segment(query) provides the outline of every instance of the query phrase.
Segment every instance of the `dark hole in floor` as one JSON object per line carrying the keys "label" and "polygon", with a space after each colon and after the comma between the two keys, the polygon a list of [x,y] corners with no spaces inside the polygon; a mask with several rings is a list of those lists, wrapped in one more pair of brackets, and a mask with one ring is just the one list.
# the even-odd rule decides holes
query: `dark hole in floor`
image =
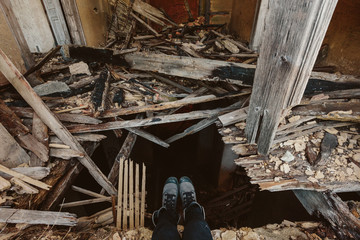
{"label": "dark hole in floor", "polygon": [[[199,202],[204,205],[211,228],[248,226],[249,227],[257,227],[272,223],[280,223],[284,220],[296,221],[317,220],[316,218],[309,215],[291,191],[270,193],[266,191],[262,192],[246,186],[251,186],[243,169],[237,169],[236,173],[232,173],[234,177],[234,187],[226,192],[221,191],[221,186],[218,186],[219,171],[224,147],[215,125],[213,125],[199,132],[172,143],[168,149],[159,146],[139,137],[132,151],[131,159],[140,163],[144,162],[147,166],[147,211],[150,213],[159,208],[161,204],[161,196],[163,184],[167,177],[174,176],[179,178],[185,175],[190,177],[193,181],[196,189]],[[112,132],[107,132],[108,137],[94,153],[92,158],[106,175],[109,171],[112,163],[106,159],[114,159],[127,134],[125,130],[123,136],[118,140]],[[212,211],[205,208],[215,198],[221,197],[231,192],[234,188],[238,189],[242,187],[251,190],[255,193],[251,196],[245,192],[237,195],[225,198],[224,202],[218,201],[219,209],[226,205],[236,209],[229,211],[229,217],[224,216],[220,219],[216,219],[216,215],[211,217]],[[96,192],[102,190],[85,169],[79,175],[74,185]],[[65,210],[73,212],[81,216],[88,216],[111,206],[111,203],[99,203],[80,207]],[[173,124],[156,127],[146,129],[163,139],[176,133],[173,129],[183,129],[188,126],[177,126]],[[87,196],[69,190],[65,197],[67,202],[88,199]],[[151,219],[146,219],[146,225],[152,229]],[[243,209],[239,210],[239,204],[244,204]],[[232,206],[231,202],[234,198],[238,198]]]}

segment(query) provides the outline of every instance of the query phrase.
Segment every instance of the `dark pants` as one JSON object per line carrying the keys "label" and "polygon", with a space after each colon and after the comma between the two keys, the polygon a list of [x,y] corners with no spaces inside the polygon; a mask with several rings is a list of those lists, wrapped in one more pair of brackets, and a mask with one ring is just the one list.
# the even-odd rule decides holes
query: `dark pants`
{"label": "dark pants", "polygon": [[[202,210],[198,205],[190,205],[185,211],[185,223],[183,235],[183,240],[213,240],[210,229],[204,218]],[[152,240],[179,240],[181,239],[177,230],[177,219],[174,215],[169,213],[166,209],[162,209],[159,214],[154,232],[153,230]]]}

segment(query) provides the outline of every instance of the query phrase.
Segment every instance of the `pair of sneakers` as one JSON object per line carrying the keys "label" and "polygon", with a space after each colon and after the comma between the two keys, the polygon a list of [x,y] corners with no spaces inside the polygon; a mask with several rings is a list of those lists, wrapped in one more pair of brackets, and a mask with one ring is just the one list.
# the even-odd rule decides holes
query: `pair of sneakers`
{"label": "pair of sneakers", "polygon": [[196,205],[200,208],[204,215],[204,211],[202,207],[196,200],[196,196],[195,189],[192,182],[189,177],[182,176],[179,181],[174,177],[169,177],[165,182],[162,195],[162,207],[158,210],[154,212],[153,216],[153,220],[154,226],[157,218],[158,218],[159,214],[162,209],[166,209],[172,216],[177,216],[176,209],[178,196],[180,196],[182,203],[182,207],[184,210],[184,221],[185,217],[186,210],[189,206]]}

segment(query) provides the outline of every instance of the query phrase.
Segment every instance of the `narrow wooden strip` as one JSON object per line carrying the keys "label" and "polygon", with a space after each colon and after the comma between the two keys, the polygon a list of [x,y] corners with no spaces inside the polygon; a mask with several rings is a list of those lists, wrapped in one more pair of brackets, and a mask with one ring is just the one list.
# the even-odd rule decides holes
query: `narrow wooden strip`
{"label": "narrow wooden strip", "polygon": [[28,183],[43,189],[48,190],[52,187],[51,186],[37,180],[31,178],[27,176],[20,173],[14,171],[0,164],[0,171],[1,171],[14,177],[16,177]]}
{"label": "narrow wooden strip", "polygon": [[[47,126],[45,125],[37,115],[35,112],[33,115],[32,134],[36,139],[40,142],[48,149],[49,145],[49,141],[48,130]],[[30,158],[30,162],[29,165],[32,166],[42,166],[43,164],[42,160],[36,156],[36,155],[32,153]],[[49,158],[48,154],[47,157],[48,158],[42,159],[46,161],[43,162],[47,162]]]}
{"label": "narrow wooden strip", "polygon": [[11,183],[7,180],[0,176],[0,191],[4,191],[10,188],[11,187]]}
{"label": "narrow wooden strip", "polygon": [[24,76],[25,77],[26,77],[32,73],[38,70],[47,62],[60,50],[61,46],[60,44],[52,49],[38,62],[29,69],[23,74]]}
{"label": "narrow wooden strip", "polygon": [[4,53],[1,49],[0,51],[0,70],[3,74],[9,81],[24,99],[34,110],[45,124],[67,145],[68,145],[73,149],[83,153],[84,157],[78,159],[89,171],[89,172],[100,185],[111,195],[116,194],[116,190],[114,187],[107,179],[97,166],[87,154],[83,148],[80,144],[71,134],[66,128],[56,117],[45,104],[41,99],[34,91],[27,81]]}
{"label": "narrow wooden strip", "polygon": [[310,121],[316,118],[315,116],[307,116],[302,118],[297,121],[290,123],[280,126],[277,130],[277,133],[275,134],[279,135],[281,131],[294,127],[295,127],[305,122]]}
{"label": "narrow wooden strip", "polygon": [[81,152],[71,149],[67,149],[51,148],[50,151],[50,156],[53,157],[59,158],[67,160],[70,160],[72,158],[77,158],[85,156]]}
{"label": "narrow wooden strip", "polygon": [[139,186],[140,179],[139,168],[139,164],[136,163],[135,166],[135,228],[137,229],[140,225],[140,203]]}
{"label": "narrow wooden strip", "polygon": [[96,203],[105,202],[111,202],[111,197],[104,197],[100,198],[97,198],[85,200],[73,202],[60,204],[59,206],[62,208],[66,208],[73,207],[81,206]]}
{"label": "narrow wooden strip", "polygon": [[123,230],[127,230],[128,228],[128,213],[127,215],[128,207],[128,171],[128,161],[127,159],[124,163],[124,192],[123,209],[123,224],[122,228]]}
{"label": "narrow wooden strip", "polygon": [[134,229],[134,200],[133,196],[134,186],[134,176],[133,165],[133,161],[131,160],[129,160],[129,229],[132,230]]}
{"label": "narrow wooden strip", "polygon": [[140,18],[133,13],[131,13],[131,16],[134,18],[140,23],[144,26],[151,32],[156,36],[158,37],[161,36],[160,34],[149,25]]}
{"label": "narrow wooden strip", "polygon": [[105,197],[105,196],[91,191],[77,186],[75,186],[73,184],[72,188],[73,190],[87,195],[93,197],[100,198]]}
{"label": "narrow wooden strip", "polygon": [[76,215],[71,213],[63,212],[39,211],[34,210],[14,209],[4,208],[0,208],[0,222],[7,223],[15,223],[38,224],[42,224],[50,226],[55,225],[72,226],[76,226],[77,222]]}
{"label": "narrow wooden strip", "polygon": [[192,93],[194,91],[191,88],[185,87],[169,79],[154,73],[152,73],[150,72],[151,75],[157,79],[163,82],[173,86],[184,91],[188,93]]}
{"label": "narrow wooden strip", "polygon": [[117,216],[116,227],[119,229],[123,228],[122,227],[122,220],[123,204],[122,206],[123,198],[123,180],[124,162],[124,158],[120,158],[119,169],[118,188],[118,193],[117,212]]}
{"label": "narrow wooden strip", "polygon": [[146,193],[146,167],[144,163],[143,162],[142,170],[142,174],[141,195],[141,200],[140,217],[140,226],[143,227],[145,226],[145,211]]}
{"label": "narrow wooden strip", "polygon": [[153,135],[139,128],[125,128],[126,130],[146,139],[163,147],[168,148],[170,145],[166,142],[162,140],[156,136]]}

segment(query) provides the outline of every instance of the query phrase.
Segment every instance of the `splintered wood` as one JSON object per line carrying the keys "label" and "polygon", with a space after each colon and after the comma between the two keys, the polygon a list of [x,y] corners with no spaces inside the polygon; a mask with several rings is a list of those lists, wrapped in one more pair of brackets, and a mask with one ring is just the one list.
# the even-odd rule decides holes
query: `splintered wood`
{"label": "splintered wood", "polygon": [[[135,163],[131,160],[124,160],[124,158],[120,158],[119,171],[118,194],[116,226],[119,229],[133,229],[144,226],[145,213],[146,193],[146,167],[143,163],[141,167],[142,171],[142,177],[139,173],[140,165],[141,164]],[[140,193],[140,188],[141,190],[141,196]]]}

